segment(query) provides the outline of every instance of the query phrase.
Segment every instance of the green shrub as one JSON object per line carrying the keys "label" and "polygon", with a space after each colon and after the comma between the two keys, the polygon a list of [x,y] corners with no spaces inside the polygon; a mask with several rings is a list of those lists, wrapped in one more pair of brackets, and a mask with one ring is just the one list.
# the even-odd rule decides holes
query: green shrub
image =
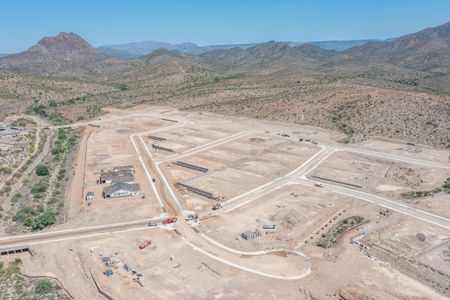
{"label": "green shrub", "polygon": [[53,288],[52,282],[48,279],[40,279],[36,284],[35,291],[38,295],[39,293],[40,295],[49,293]]}
{"label": "green shrub", "polygon": [[12,169],[6,166],[1,165],[0,168],[0,174],[10,174],[12,173]]}
{"label": "green shrub", "polygon": [[25,206],[23,207],[17,211],[12,220],[15,221],[19,221],[23,223],[28,217],[33,216],[36,214],[36,213],[32,207],[28,206]]}
{"label": "green shrub", "polygon": [[16,193],[12,198],[11,200],[13,203],[18,202],[21,198],[22,197],[21,193]]}
{"label": "green shrub", "polygon": [[60,140],[64,140],[68,137],[67,136],[65,129],[61,128],[58,131],[58,139]]}
{"label": "green shrub", "polygon": [[123,83],[121,84],[119,84],[118,88],[123,91],[128,90],[129,89],[127,85]]}
{"label": "green shrub", "polygon": [[49,175],[49,171],[48,166],[44,165],[38,165],[36,168],[36,174],[39,176],[47,176]]}
{"label": "green shrub", "polygon": [[53,211],[51,210],[47,210],[35,219],[35,224],[31,227],[34,229],[40,230],[48,226],[53,225],[56,221],[56,217]]}
{"label": "green shrub", "polygon": [[38,184],[34,186],[30,190],[34,197],[40,196],[38,195],[44,193],[45,193],[47,189],[47,186],[43,184]]}
{"label": "green shrub", "polygon": [[5,191],[3,192],[9,193],[12,189],[10,185],[5,185],[3,189]]}

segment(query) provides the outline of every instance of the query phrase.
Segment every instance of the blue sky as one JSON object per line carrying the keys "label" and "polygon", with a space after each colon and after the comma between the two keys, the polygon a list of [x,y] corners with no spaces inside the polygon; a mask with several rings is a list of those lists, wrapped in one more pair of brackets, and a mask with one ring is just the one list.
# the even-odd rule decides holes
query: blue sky
{"label": "blue sky", "polygon": [[267,0],[226,0],[221,1],[171,0],[153,1],[149,0],[0,0],[0,53],[11,53],[25,50],[44,36],[55,35],[62,31],[75,32],[95,46],[133,41],[152,40],[176,43],[190,41],[200,45],[261,42],[270,40],[287,41],[308,41],[376,38],[381,39],[399,36],[450,21],[450,0],[317,0],[313,1]]}

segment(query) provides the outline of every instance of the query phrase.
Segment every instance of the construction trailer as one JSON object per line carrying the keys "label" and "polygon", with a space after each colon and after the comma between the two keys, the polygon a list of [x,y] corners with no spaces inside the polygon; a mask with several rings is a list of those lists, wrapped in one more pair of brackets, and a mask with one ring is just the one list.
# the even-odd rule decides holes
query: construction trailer
{"label": "construction trailer", "polygon": [[264,226],[263,224],[263,229],[272,230],[273,230],[277,227],[276,226],[275,224],[265,224]]}
{"label": "construction trailer", "polygon": [[104,194],[102,194],[104,198],[113,198],[131,196],[135,196],[140,194],[140,188],[139,184],[117,183],[113,185],[105,188],[104,187],[103,193]]}

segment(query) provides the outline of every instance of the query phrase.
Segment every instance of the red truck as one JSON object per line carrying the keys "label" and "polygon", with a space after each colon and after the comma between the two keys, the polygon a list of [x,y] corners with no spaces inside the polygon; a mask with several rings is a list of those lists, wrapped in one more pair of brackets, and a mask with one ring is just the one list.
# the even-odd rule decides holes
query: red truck
{"label": "red truck", "polygon": [[178,220],[177,219],[176,217],[171,217],[164,219],[162,222],[162,224],[169,224],[174,223]]}

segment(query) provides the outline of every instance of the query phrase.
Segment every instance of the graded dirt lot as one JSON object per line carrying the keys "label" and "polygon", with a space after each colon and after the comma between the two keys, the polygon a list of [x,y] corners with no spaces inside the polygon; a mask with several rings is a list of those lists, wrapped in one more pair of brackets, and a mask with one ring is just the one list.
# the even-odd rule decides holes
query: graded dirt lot
{"label": "graded dirt lot", "polygon": [[[67,222],[45,232],[22,236],[0,238],[0,247],[30,246],[36,255],[24,257],[24,271],[35,275],[44,274],[58,278],[75,299],[104,299],[105,295],[114,299],[255,299],[259,298],[304,299],[412,298],[443,299],[449,296],[450,262],[450,221],[445,210],[450,200],[445,190],[411,201],[403,199],[402,192],[437,188],[450,176],[450,165],[444,159],[444,152],[416,145],[410,153],[400,141],[368,140],[361,144],[339,144],[342,135],[317,128],[201,113],[182,113],[168,108],[142,106],[125,110],[110,109],[101,119],[70,125],[84,128],[75,170],[67,197],[68,207]],[[128,165],[134,167],[134,182],[139,184],[139,195],[103,199],[101,195],[107,184],[97,184],[101,171]],[[87,206],[86,192],[94,192],[93,205]],[[215,204],[220,204],[220,209],[212,210]]]}
{"label": "graded dirt lot", "polygon": [[[205,233],[214,239],[235,249],[252,251],[270,248],[280,248],[293,249],[303,245],[305,240],[309,241],[310,236],[316,237],[316,230],[320,231],[321,225],[340,213],[340,217],[344,215],[343,210],[350,207],[351,199],[312,188],[307,188],[297,185],[289,185],[268,194],[246,205],[216,217],[207,219],[200,225],[205,228]],[[235,239],[244,231],[258,229],[263,233],[263,237],[246,242],[243,238]],[[265,225],[275,225],[275,229],[263,229]],[[332,225],[327,223],[327,227]]]}
{"label": "graded dirt lot", "polygon": [[[163,164],[163,170],[167,170],[168,178],[176,182],[181,182],[200,189],[210,192],[217,197],[226,200],[230,199],[276,178],[288,173],[308,159],[311,155],[317,152],[319,148],[313,145],[295,143],[276,136],[265,134],[250,134],[246,136],[207,150],[199,152],[183,159],[183,162],[208,168],[208,174],[203,174],[196,172],[186,172],[186,168],[167,163]],[[188,209],[194,210],[198,209],[199,203],[204,203],[204,209],[210,209],[211,202],[190,194],[183,198]]]}
{"label": "graded dirt lot", "polygon": [[[378,195],[384,196],[399,202],[405,202],[419,208],[445,216],[450,218],[450,210],[445,208],[450,208],[450,201],[440,201],[439,205],[433,204],[436,197],[439,199],[441,195],[416,199],[409,199],[402,196],[405,193],[413,191],[430,191],[437,188],[440,188],[450,175],[450,170],[435,167],[431,167],[375,157],[365,154],[342,152],[335,152],[319,166],[307,175],[325,182],[336,181],[335,183],[344,186],[351,185],[358,186],[357,189]],[[418,154],[416,157],[421,158]]]}

